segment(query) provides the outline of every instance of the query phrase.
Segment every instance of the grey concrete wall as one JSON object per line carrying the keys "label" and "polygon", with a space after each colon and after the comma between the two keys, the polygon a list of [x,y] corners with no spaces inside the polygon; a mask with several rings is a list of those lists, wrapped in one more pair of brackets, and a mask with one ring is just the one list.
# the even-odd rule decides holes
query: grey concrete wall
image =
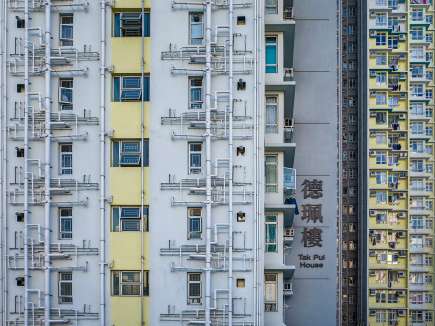
{"label": "grey concrete wall", "polygon": [[[295,239],[288,259],[296,267],[293,283],[293,295],[287,302],[286,325],[297,326],[320,325],[331,326],[336,324],[336,292],[337,288],[336,271],[337,265],[336,248],[337,188],[337,88],[336,54],[337,44],[336,34],[337,22],[336,14],[337,2],[332,0],[306,0],[295,2],[296,31],[295,36],[295,76],[296,84],[295,107],[295,140],[296,144],[295,165],[297,172],[297,185],[296,196],[301,214],[294,217]],[[315,179],[323,182],[323,197],[316,199],[308,198],[304,199],[302,182]],[[322,247],[304,247],[302,236],[305,227],[311,228],[315,227],[321,230]],[[302,206],[308,204],[321,205],[323,223],[302,221]],[[305,263],[323,265],[320,267],[308,267]],[[312,260],[303,260],[300,255],[309,256]]]}

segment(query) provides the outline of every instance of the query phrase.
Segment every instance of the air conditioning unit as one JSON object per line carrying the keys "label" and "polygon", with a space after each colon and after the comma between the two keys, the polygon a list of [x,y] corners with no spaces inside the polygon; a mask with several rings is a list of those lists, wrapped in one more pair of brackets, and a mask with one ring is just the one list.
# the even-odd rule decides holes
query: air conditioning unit
{"label": "air conditioning unit", "polygon": [[[405,250],[402,250],[398,251],[399,258],[400,257],[406,257],[407,253]],[[400,273],[402,272],[399,272],[399,276],[400,278]],[[404,273],[403,271],[402,273]]]}
{"label": "air conditioning unit", "polygon": [[369,257],[376,257],[376,252],[371,250],[369,253]]}
{"label": "air conditioning unit", "polygon": [[396,295],[400,297],[405,295],[405,291],[399,290],[401,291],[396,291]]}
{"label": "air conditioning unit", "polygon": [[371,216],[375,216],[376,215],[376,211],[374,210],[369,210],[369,215]]}
{"label": "air conditioning unit", "polygon": [[400,278],[406,277],[406,273],[403,271],[399,271],[398,273],[398,277],[402,277]]}
{"label": "air conditioning unit", "polygon": [[401,199],[405,198],[405,193],[401,192],[399,194],[399,198]]}
{"label": "air conditioning unit", "polygon": [[399,212],[397,215],[398,218],[405,218],[406,217],[406,213],[404,212]]}
{"label": "air conditioning unit", "polygon": [[403,41],[406,40],[406,35],[404,34],[400,34],[399,36],[399,40]]}
{"label": "air conditioning unit", "polygon": [[375,30],[370,30],[370,34],[369,32],[370,37],[376,37],[377,33]]}
{"label": "air conditioning unit", "polygon": [[376,77],[376,71],[374,70],[370,70],[370,77]]}
{"label": "air conditioning unit", "polygon": [[369,289],[369,295],[371,296],[375,296],[376,294],[376,290],[374,289]]}
{"label": "air conditioning unit", "polygon": [[398,310],[397,312],[399,316],[405,316],[406,314],[406,310],[405,310],[401,309],[403,310]]}
{"label": "air conditioning unit", "polygon": [[376,155],[376,151],[372,150],[370,150],[369,153],[370,156],[375,156]]}
{"label": "air conditioning unit", "polygon": [[376,175],[375,171],[370,171],[370,176],[372,177],[376,176]]}
{"label": "air conditioning unit", "polygon": [[376,310],[369,310],[369,315],[372,316],[376,316]]}
{"label": "air conditioning unit", "polygon": [[401,120],[406,119],[406,114],[399,114],[399,119],[403,119]]}
{"label": "air conditioning unit", "polygon": [[374,91],[370,91],[370,97],[375,97],[376,96],[376,92]]}
{"label": "air conditioning unit", "polygon": [[397,232],[397,237],[402,238],[404,238],[406,235],[406,233],[402,231],[398,231],[400,232]]}
{"label": "air conditioning unit", "polygon": [[399,178],[406,178],[407,176],[407,172],[406,171],[402,171],[400,172],[399,173]]}

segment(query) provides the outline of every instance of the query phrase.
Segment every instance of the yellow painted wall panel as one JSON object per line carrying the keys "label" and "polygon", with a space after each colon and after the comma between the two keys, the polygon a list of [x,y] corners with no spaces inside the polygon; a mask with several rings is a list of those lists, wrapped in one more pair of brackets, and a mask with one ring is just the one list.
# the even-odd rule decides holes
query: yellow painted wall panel
{"label": "yellow painted wall panel", "polygon": [[[110,255],[111,269],[116,270],[140,270],[141,266],[140,262],[141,252],[140,248],[141,244],[141,232],[110,232]],[[149,260],[148,256],[149,250],[149,236],[148,232],[144,232],[144,248],[145,264],[144,269],[149,270]]]}
{"label": "yellow painted wall panel", "polygon": [[[140,181],[141,173],[141,167],[111,167],[109,175],[110,188],[111,194],[113,197],[112,205],[139,205],[141,201],[141,185]],[[144,174],[145,188],[145,204],[148,205],[148,189],[147,191],[149,169],[145,168]]]}
{"label": "yellow painted wall panel", "polygon": [[[112,7],[113,8],[129,9],[133,8],[140,9],[142,6],[141,0],[113,0],[114,3]],[[144,3],[144,7],[147,8],[151,8],[151,0],[145,0]]]}
{"label": "yellow painted wall panel", "polygon": [[[113,130],[113,138],[122,139],[128,138],[132,139],[141,137],[141,132],[140,128],[141,122],[141,102],[111,102],[111,127]],[[149,117],[150,103],[145,101],[144,110],[144,117],[145,131],[144,129],[145,138],[149,138]]]}
{"label": "yellow painted wall panel", "polygon": [[[376,316],[370,316],[369,319],[369,325],[372,326],[383,326],[389,323],[386,322],[378,323],[376,321]],[[396,324],[394,325],[401,326],[406,326],[407,324],[407,318],[405,317],[398,317],[398,324]]]}
{"label": "yellow painted wall panel", "polygon": [[[141,325],[140,317],[141,315],[141,297],[112,297],[111,304],[112,321],[111,326],[136,326]],[[149,300],[148,296],[143,298],[144,320],[146,326],[151,326],[149,322]]]}
{"label": "yellow painted wall panel", "polygon": [[[117,37],[111,39],[112,45],[112,57],[113,73],[118,74],[137,74],[141,72],[141,37]],[[151,38],[144,38],[144,61],[145,63],[144,70],[147,74],[150,70],[151,56]]]}

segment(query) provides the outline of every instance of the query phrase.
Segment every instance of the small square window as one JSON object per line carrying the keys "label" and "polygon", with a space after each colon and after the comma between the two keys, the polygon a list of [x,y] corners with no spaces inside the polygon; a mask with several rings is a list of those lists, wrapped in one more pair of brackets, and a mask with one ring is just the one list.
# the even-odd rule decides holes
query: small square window
{"label": "small square window", "polygon": [[25,28],[25,20],[17,16],[16,15],[17,27],[18,28],[20,29]]}
{"label": "small square window", "polygon": [[245,25],[246,23],[246,17],[244,16],[237,16],[237,25]]}
{"label": "small square window", "polygon": [[23,84],[17,84],[17,93],[23,93],[25,89],[25,85]]}
{"label": "small square window", "polygon": [[241,278],[239,279],[237,279],[236,284],[237,288],[245,288],[245,279]]}

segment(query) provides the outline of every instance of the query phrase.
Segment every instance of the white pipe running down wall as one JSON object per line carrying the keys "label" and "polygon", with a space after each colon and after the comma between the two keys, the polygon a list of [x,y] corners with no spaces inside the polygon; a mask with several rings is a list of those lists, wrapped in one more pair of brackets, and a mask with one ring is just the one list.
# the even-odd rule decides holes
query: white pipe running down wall
{"label": "white pipe running down wall", "polygon": [[44,298],[44,326],[50,326],[51,293],[50,274],[51,269],[50,248],[51,238],[50,240],[51,228],[50,216],[51,202],[50,190],[51,170],[51,123],[50,119],[51,115],[51,1],[47,0],[45,6],[45,35],[44,39],[45,47],[45,99],[44,103],[45,109],[45,128],[46,132],[45,139],[45,186],[45,196],[44,219],[44,277],[45,281]]}
{"label": "white pipe running down wall", "polygon": [[2,23],[0,28],[2,35],[2,60],[1,64],[2,69],[1,100],[1,136],[2,152],[1,171],[2,175],[1,216],[1,245],[2,251],[0,252],[1,256],[2,267],[1,271],[2,275],[1,279],[2,285],[2,314],[1,325],[5,325],[6,323],[8,313],[8,285],[7,250],[8,236],[7,232],[8,228],[7,213],[7,184],[8,180],[7,165],[8,159],[7,155],[8,148],[6,138],[7,140],[7,132],[6,128],[8,119],[7,104],[7,86],[8,82],[7,77],[8,35],[8,28],[6,27],[8,23],[8,10],[6,2],[2,1]]}
{"label": "white pipe running down wall", "polygon": [[212,14],[212,5],[211,0],[207,0],[206,3],[206,109],[206,132],[205,136],[206,144],[206,256],[205,279],[206,286],[205,287],[205,326],[211,326],[210,314],[211,302],[211,243],[212,221],[211,211],[212,207],[211,203],[212,199],[211,182],[212,169],[211,164],[211,48],[212,26],[211,22]]}
{"label": "white pipe running down wall", "polygon": [[228,210],[228,253],[229,257],[228,268],[228,325],[232,326],[233,310],[233,236],[233,152],[234,148],[233,143],[233,111],[234,107],[233,92],[233,78],[234,80],[233,71],[233,25],[234,7],[233,0],[229,0],[229,14],[228,18],[229,22],[229,42],[228,46],[229,50],[229,77],[228,81],[229,101],[229,113],[228,111],[229,119],[229,145],[228,149],[229,161],[229,178],[228,201],[229,205]]}
{"label": "white pipe running down wall", "polygon": [[28,191],[29,175],[28,167],[29,153],[28,135],[29,123],[29,111],[28,113],[29,105],[29,67],[28,63],[29,57],[29,27],[30,23],[29,14],[29,0],[25,0],[24,5],[25,34],[24,37],[24,62],[24,113],[24,233],[24,281],[25,285],[24,296],[24,326],[28,326],[28,307],[29,299],[28,294],[30,277],[29,277],[28,254],[28,225],[30,220],[29,213],[29,205],[28,201],[29,197]]}
{"label": "white pipe running down wall", "polygon": [[100,0],[100,61],[100,136],[99,134],[100,142],[100,196],[99,200],[100,204],[100,264],[100,299],[100,326],[106,326],[106,317],[105,276],[106,260],[105,247],[106,243],[105,234],[105,184],[106,180],[105,173],[105,95],[106,97],[105,88],[106,54],[106,0]]}

